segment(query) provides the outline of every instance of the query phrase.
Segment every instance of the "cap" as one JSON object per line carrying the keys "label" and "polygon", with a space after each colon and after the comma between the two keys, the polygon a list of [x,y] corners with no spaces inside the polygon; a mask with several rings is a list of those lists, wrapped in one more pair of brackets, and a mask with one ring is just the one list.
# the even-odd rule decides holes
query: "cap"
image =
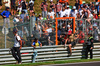
{"label": "cap", "polygon": [[98,5],[99,3],[100,2],[96,2],[95,5]]}
{"label": "cap", "polygon": [[9,7],[6,7],[6,9],[9,9]]}
{"label": "cap", "polygon": [[12,30],[14,31],[12,32],[17,33],[17,30],[15,29]]}
{"label": "cap", "polygon": [[87,2],[83,1],[82,3],[85,4]]}
{"label": "cap", "polygon": [[69,7],[69,5],[66,6]]}
{"label": "cap", "polygon": [[73,5],[73,9],[76,9],[75,5],[74,7]]}
{"label": "cap", "polygon": [[69,27],[70,27],[70,25],[66,26]]}
{"label": "cap", "polygon": [[97,26],[97,24],[92,25],[95,26]]}
{"label": "cap", "polygon": [[29,4],[32,3],[34,4],[35,3],[31,0],[29,3]]}
{"label": "cap", "polygon": [[50,0],[50,2],[53,2],[53,0]]}
{"label": "cap", "polygon": [[41,14],[42,13],[38,14],[41,15]]}

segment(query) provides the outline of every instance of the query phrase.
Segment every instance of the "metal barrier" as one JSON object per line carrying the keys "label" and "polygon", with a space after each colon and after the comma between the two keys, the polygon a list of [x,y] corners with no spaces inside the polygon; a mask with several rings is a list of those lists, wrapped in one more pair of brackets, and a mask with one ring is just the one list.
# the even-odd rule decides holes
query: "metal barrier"
{"label": "metal barrier", "polygon": [[[65,50],[67,49],[67,44],[65,49],[65,46],[64,45],[52,46],[44,46],[40,48],[40,47],[35,48],[35,49],[32,47],[24,47],[21,49],[22,63],[29,63],[42,62],[49,61],[53,61],[58,60],[56,61],[61,60],[71,60],[75,59],[73,60],[78,59],[84,59],[85,57],[85,53],[84,55],[85,52],[83,48],[83,44],[75,44],[77,45],[73,48],[72,49],[72,55],[73,56],[67,57],[68,53],[67,52],[69,51]],[[12,57],[11,52],[9,55],[9,50],[11,49],[0,49],[0,65],[11,64],[15,64],[16,62],[14,58]],[[100,47],[100,43],[94,43],[93,55],[93,59],[100,58],[100,49],[99,49]]]}

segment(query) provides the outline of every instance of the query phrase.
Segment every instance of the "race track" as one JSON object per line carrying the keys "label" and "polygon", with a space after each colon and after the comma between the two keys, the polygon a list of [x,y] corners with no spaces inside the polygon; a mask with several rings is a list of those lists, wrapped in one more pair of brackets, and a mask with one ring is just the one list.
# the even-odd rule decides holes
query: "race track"
{"label": "race track", "polygon": [[87,62],[77,63],[73,63],[61,64],[49,65],[39,65],[42,66],[100,66],[100,61],[98,62]]}

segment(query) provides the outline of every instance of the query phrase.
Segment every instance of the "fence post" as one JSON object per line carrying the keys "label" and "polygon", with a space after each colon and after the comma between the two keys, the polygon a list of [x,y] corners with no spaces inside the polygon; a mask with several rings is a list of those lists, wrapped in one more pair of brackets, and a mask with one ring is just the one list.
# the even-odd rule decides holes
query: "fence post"
{"label": "fence post", "polygon": [[4,31],[5,39],[5,50],[6,48],[6,27],[4,27]]}
{"label": "fence post", "polygon": [[32,24],[32,20],[30,16],[29,28],[30,28],[29,31],[29,36],[33,35],[32,34],[32,30],[31,26]]}
{"label": "fence post", "polygon": [[35,22],[35,17],[34,16],[32,17],[31,15],[30,20],[30,37],[32,35],[32,31],[34,31],[35,24],[36,20]]}
{"label": "fence post", "polygon": [[37,57],[37,51],[34,51],[32,61],[32,63],[35,63],[36,55]]}

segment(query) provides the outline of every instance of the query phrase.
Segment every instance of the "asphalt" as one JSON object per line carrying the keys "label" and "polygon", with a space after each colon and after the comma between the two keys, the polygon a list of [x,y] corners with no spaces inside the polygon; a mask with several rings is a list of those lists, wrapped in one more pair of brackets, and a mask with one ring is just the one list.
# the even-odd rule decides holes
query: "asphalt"
{"label": "asphalt", "polygon": [[39,65],[42,66],[100,66],[100,61],[98,62],[99,61],[95,62],[85,62],[77,63],[73,63],[61,64],[49,65]]}

